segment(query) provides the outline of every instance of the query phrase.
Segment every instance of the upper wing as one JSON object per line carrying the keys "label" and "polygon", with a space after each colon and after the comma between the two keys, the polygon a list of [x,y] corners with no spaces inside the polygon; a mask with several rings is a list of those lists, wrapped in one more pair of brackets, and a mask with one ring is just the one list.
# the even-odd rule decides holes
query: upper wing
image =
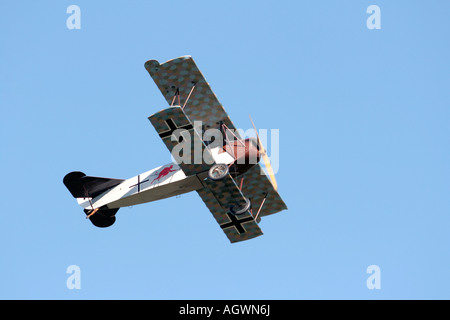
{"label": "upper wing", "polygon": [[[150,60],[145,63],[145,67],[155,82],[168,103],[172,105],[175,103],[183,106],[189,96],[189,100],[186,104],[183,110],[191,121],[201,121],[204,126],[204,130],[211,128],[218,128],[221,121],[231,129],[236,129],[212,90],[193,60],[191,56],[183,56],[160,64],[157,60]],[[235,133],[239,138],[239,133]],[[179,95],[179,103],[177,95]]]}

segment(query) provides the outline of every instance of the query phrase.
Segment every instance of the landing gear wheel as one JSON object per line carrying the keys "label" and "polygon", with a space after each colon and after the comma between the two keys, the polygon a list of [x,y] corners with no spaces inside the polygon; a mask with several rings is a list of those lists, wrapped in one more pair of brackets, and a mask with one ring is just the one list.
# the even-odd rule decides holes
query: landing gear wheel
{"label": "landing gear wheel", "polygon": [[230,208],[230,212],[234,215],[240,215],[245,213],[249,211],[251,207],[251,203],[249,199],[245,198],[246,203],[245,204],[241,206],[235,205],[231,207]]}
{"label": "landing gear wheel", "polygon": [[209,170],[208,174],[208,178],[214,181],[222,180],[224,178],[228,175],[229,171],[228,165],[224,164],[214,164]]}

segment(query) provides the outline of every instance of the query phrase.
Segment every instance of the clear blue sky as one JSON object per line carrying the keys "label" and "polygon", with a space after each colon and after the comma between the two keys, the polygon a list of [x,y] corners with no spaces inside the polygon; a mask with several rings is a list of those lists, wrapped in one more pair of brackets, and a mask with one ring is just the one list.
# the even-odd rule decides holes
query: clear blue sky
{"label": "clear blue sky", "polygon": [[[448,16],[450,3],[446,1],[255,1],[8,1],[0,4],[0,111],[1,148],[0,299],[439,299],[449,299],[450,273],[450,143],[450,52]],[[77,170],[96,176],[127,178],[169,162],[170,155],[146,118],[167,105],[143,65],[148,59],[166,60],[191,54],[237,127],[250,128],[249,113],[259,128],[280,129],[280,169],[277,174],[280,193],[290,210],[262,219],[263,237],[231,245],[196,193],[119,210],[115,225],[105,230],[93,227],[61,181],[66,173]],[[66,8],[73,3],[81,8],[81,30],[68,30]],[[381,8],[381,30],[368,30],[366,7],[374,4]],[[377,264],[381,271],[381,290],[368,290],[366,267]],[[81,270],[81,290],[66,288],[68,265],[78,265]]]}

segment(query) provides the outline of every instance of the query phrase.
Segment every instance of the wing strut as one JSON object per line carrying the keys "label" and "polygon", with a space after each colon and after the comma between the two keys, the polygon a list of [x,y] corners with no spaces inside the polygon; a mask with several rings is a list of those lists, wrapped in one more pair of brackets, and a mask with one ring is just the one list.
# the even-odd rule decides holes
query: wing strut
{"label": "wing strut", "polygon": [[242,191],[243,182],[244,180],[244,176],[242,176],[239,189]]}
{"label": "wing strut", "polygon": [[227,131],[229,131],[237,140],[241,144],[245,147],[245,145],[241,140],[240,138],[235,135],[233,131],[228,128],[223,122],[222,125],[222,130],[225,134],[225,137],[227,140],[228,143],[228,138]]}
{"label": "wing strut", "polygon": [[254,216],[255,221],[256,221],[263,206],[265,202],[268,195],[268,192],[266,192],[264,197],[259,208],[255,217]]}
{"label": "wing strut", "polygon": [[174,103],[176,98],[178,97],[178,105],[180,105],[180,97],[179,88],[177,88],[171,104],[171,108],[172,107]]}
{"label": "wing strut", "polygon": [[[171,108],[174,104],[176,99],[178,98],[178,105],[180,105],[181,104],[180,99],[180,92],[178,87],[175,92],[174,96],[171,103]],[[192,87],[187,98],[182,107],[182,109],[184,109],[194,89],[195,89],[196,83],[194,82]]]}
{"label": "wing strut", "polygon": [[193,86],[190,91],[187,98],[182,107],[183,110],[186,105],[194,89],[195,89],[196,84],[194,81]]}

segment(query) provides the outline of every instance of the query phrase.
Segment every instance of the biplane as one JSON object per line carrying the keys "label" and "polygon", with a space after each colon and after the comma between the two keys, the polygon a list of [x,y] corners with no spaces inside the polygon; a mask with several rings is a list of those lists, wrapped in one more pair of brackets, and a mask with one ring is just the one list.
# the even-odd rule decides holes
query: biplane
{"label": "biplane", "polygon": [[[116,220],[116,214],[120,208],[159,200],[193,191],[197,192],[231,243],[251,239],[263,234],[259,226],[262,217],[279,212],[287,208],[277,191],[277,185],[270,161],[259,137],[243,139],[241,137],[190,55],[160,63],[155,60],[150,60],[145,63],[145,67],[170,106],[154,114],[148,118],[163,142],[172,154],[173,162],[153,169],[126,180],[88,176],[82,172],[74,171],[64,177],[63,182],[77,202],[83,208],[87,218],[97,227],[110,227]],[[258,161],[263,158],[268,175],[264,171]]]}

